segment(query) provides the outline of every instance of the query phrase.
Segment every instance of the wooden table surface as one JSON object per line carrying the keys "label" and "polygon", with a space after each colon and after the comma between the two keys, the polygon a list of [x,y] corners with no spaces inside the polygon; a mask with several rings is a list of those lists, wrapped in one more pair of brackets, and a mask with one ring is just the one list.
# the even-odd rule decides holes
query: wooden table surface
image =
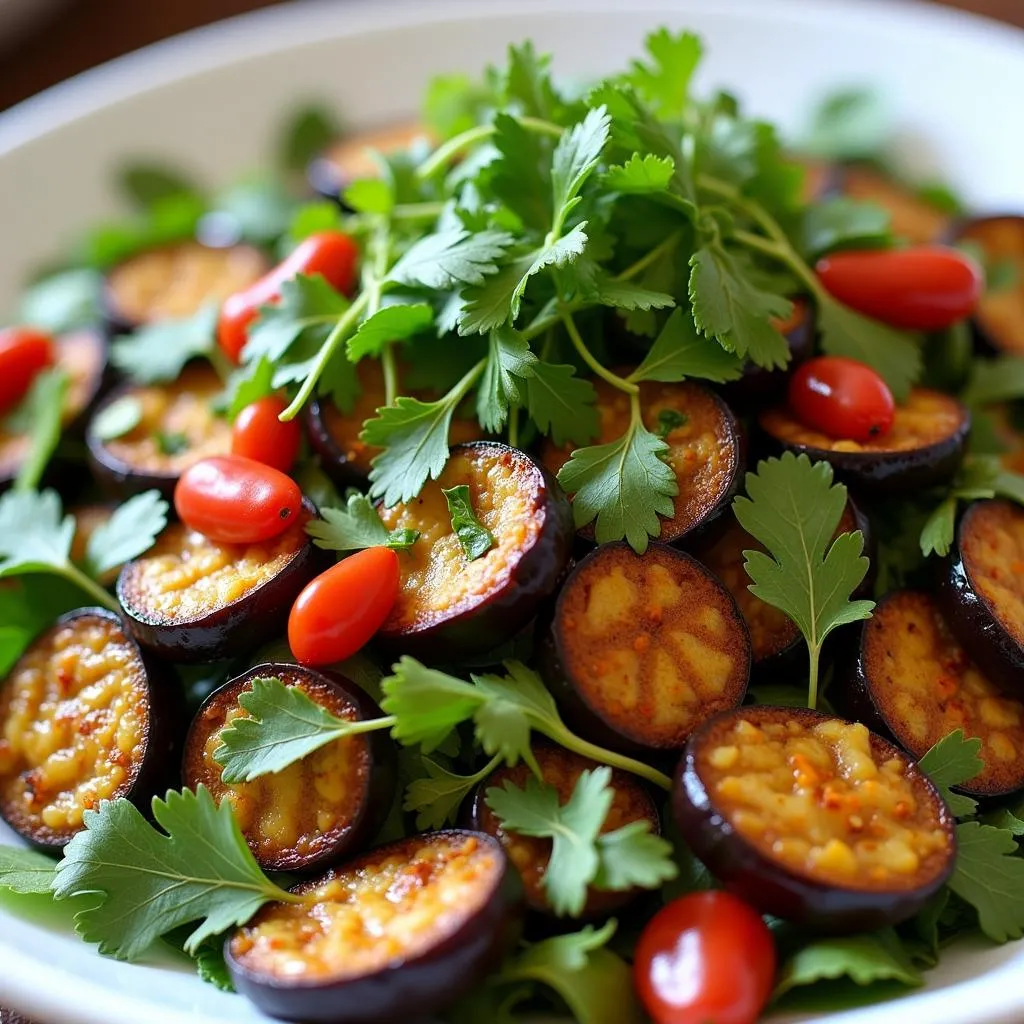
{"label": "wooden table surface", "polygon": [[[0,110],[80,71],[165,37],[249,10],[270,6],[284,0],[65,0],[65,7],[52,19],[46,20],[26,39],[19,40],[7,53],[0,52]],[[931,0],[935,2],[969,10],[1024,27],[1024,0]]]}

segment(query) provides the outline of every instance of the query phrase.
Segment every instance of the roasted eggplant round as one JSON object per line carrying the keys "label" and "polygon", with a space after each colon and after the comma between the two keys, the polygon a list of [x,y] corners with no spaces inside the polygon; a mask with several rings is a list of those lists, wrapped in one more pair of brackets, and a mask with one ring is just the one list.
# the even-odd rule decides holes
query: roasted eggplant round
{"label": "roasted eggplant round", "polygon": [[268,663],[254,667],[213,692],[200,707],[186,738],[182,770],[184,784],[191,789],[203,783],[218,803],[227,798],[242,831],[259,864],[266,870],[308,871],[361,850],[372,841],[389,813],[395,795],[397,764],[396,747],[384,731],[365,733],[338,739],[279,772],[259,777],[248,782],[225,783],[214,755],[221,744],[221,733],[236,720],[249,716],[239,702],[239,694],[251,691],[254,680],[272,678],[297,689],[335,716],[352,722],[380,718],[380,709],[360,688],[342,677],[287,663]]}
{"label": "roasted eggplant round", "polygon": [[804,297],[796,297],[793,301],[793,311],[787,320],[774,322],[777,329],[786,337],[790,352],[790,361],[787,367],[780,369],[766,369],[748,361],[744,366],[742,377],[737,380],[723,385],[722,392],[728,403],[740,406],[761,405],[778,397],[784,393],[786,383],[793,369],[813,355],[816,330],[814,309]]}
{"label": "roasted eggplant round", "polygon": [[144,653],[127,633],[119,617],[103,608],[81,608],[65,615],[33,641],[0,685],[0,814],[13,829],[32,844],[45,849],[59,849],[84,828],[83,815],[106,799],[128,798],[147,812],[151,797],[173,781],[184,720],[179,689],[164,667]]}
{"label": "roasted eggplant round", "polygon": [[[749,588],[751,581],[745,569],[744,550],[765,550],[730,514],[727,527],[714,541],[697,549],[693,554],[728,588],[743,616],[750,635],[753,661],[752,670],[760,680],[774,679],[806,666],[806,655],[799,628],[787,615],[753,595]],[[834,535],[860,530],[864,536],[864,551],[871,555],[871,537],[868,519],[849,500]],[[870,580],[866,578],[854,596],[866,596],[870,591]]]}
{"label": "roasted eggplant round", "polygon": [[[528,765],[521,763],[513,768],[502,767],[491,773],[476,790],[469,809],[470,827],[497,837],[523,879],[526,903],[529,909],[547,916],[555,915],[546,893],[544,881],[552,850],[552,840],[521,835],[504,829],[500,820],[487,804],[487,791],[510,784],[521,790],[533,776]],[[635,821],[646,821],[654,835],[660,834],[661,826],[657,808],[650,794],[638,777],[619,770],[613,770],[610,784],[613,792],[613,801],[601,829],[602,833],[611,832]],[[582,773],[599,767],[598,763],[555,745],[535,745],[534,751],[544,784],[557,790],[561,804],[568,802]],[[588,919],[600,918],[615,912],[633,900],[640,891],[635,889],[621,891],[599,890],[592,886],[588,889],[585,907],[577,917]]]}
{"label": "roasted eggplant round", "polygon": [[992,352],[1019,356],[1024,355],[1024,215],[1000,215],[973,219],[958,225],[954,233],[954,241],[973,243],[981,248],[988,271],[988,285],[972,317],[975,334],[982,346]]}
{"label": "roasted eggplant round", "polygon": [[408,1017],[425,1018],[455,1002],[494,969],[517,938],[521,913],[522,884],[495,837],[467,831],[446,830],[408,838],[379,848],[292,890],[302,902],[271,904],[225,942],[225,956],[235,987],[263,1012],[282,1019],[329,1024],[387,1024]]}
{"label": "roasted eggplant round", "polygon": [[836,933],[871,930],[903,921],[920,911],[947,881],[956,863],[955,820],[935,786],[901,751],[863,726],[805,709],[748,707],[713,718],[691,737],[674,783],[673,810],[684,841],[724,885],[760,910],[817,930]]}
{"label": "roasted eggplant round", "polygon": [[942,602],[953,633],[986,675],[1012,693],[1024,697],[1024,508],[1006,501],[981,501],[971,505],[961,519],[942,592]]}
{"label": "roasted eggplant round", "polygon": [[[344,412],[325,396],[317,397],[306,406],[304,414],[308,437],[324,471],[337,488],[343,489],[351,486],[364,487],[370,472],[372,460],[381,450],[360,440],[364,422],[376,415],[376,410],[387,404],[381,363],[376,360],[361,360],[356,370],[361,391],[351,410]],[[449,443],[454,444],[480,439],[481,429],[475,420],[453,417],[449,432]],[[438,396],[413,393],[415,397],[430,400]]]}
{"label": "roasted eggplant round", "polygon": [[[496,442],[475,442],[453,446],[445,469],[438,480],[427,483],[416,500],[379,510],[387,529],[412,529],[421,535],[406,554],[401,555],[400,595],[377,637],[386,651],[399,650],[432,662],[452,662],[486,653],[512,639],[534,616],[540,604],[554,592],[569,558],[572,539],[571,509],[557,482],[525,453]],[[448,504],[442,490],[467,485],[473,510],[480,524],[491,533],[494,544],[479,557],[468,559],[454,530]]]}
{"label": "roasted eggplant round", "polygon": [[326,198],[337,201],[343,191],[357,179],[380,177],[381,167],[375,154],[391,155],[421,147],[425,150],[431,143],[431,133],[422,123],[413,121],[389,125],[382,128],[346,135],[332,144],[311,163],[307,172],[308,181],[315,191]]}
{"label": "roasted eggplant round", "polygon": [[142,325],[172,318],[185,318],[195,315],[206,304],[218,304],[234,293],[245,289],[270,269],[270,260],[259,250],[249,245],[236,245],[222,248],[203,245],[199,241],[187,240],[137,253],[113,268],[107,275],[106,290],[107,314],[114,332],[130,331]]}
{"label": "roasted eggplant round", "polygon": [[1024,702],[1003,692],[976,665],[954,637],[934,598],[927,593],[907,590],[889,593],[876,607],[872,617],[865,622],[852,672],[828,691],[839,710],[892,737],[913,756],[919,759],[932,745],[956,729],[983,741],[979,755],[986,765],[978,775],[959,787],[965,792],[983,796],[1007,794],[1024,786]]}
{"label": "roasted eggplant round", "polygon": [[582,734],[611,749],[646,756],[679,752],[694,728],[717,712],[740,705],[745,695],[751,664],[751,642],[744,619],[731,594],[718,579],[693,557],[661,544],[652,544],[642,557],[622,542],[600,546],[572,570],[557,600],[551,629],[540,644],[542,671],[567,720]]}
{"label": "roasted eggplant round", "polygon": [[[741,434],[736,418],[722,399],[703,386],[689,382],[671,384],[644,382],[639,385],[643,421],[647,429],[663,437],[669,447],[664,459],[675,473],[679,489],[674,499],[674,516],[663,520],[659,540],[670,543],[692,540],[724,510],[740,486],[744,459]],[[628,428],[631,415],[630,396],[601,380],[595,380],[600,418],[599,435],[594,444],[608,443],[622,436]],[[554,474],[570,459],[573,445],[556,446],[548,439],[542,448],[542,461]],[[579,535],[590,543],[595,539],[594,523],[580,527]]]}
{"label": "roasted eggplant round", "polygon": [[[57,366],[68,375],[62,414],[62,436],[80,439],[86,423],[104,387],[107,377],[107,346],[103,337],[95,331],[83,329],[63,335],[57,341]],[[15,418],[0,422],[0,490],[6,489],[14,480],[31,448],[30,424],[18,424]],[[80,484],[78,468],[58,456],[52,464],[46,481],[66,494]]]}
{"label": "roasted eggplant round", "polygon": [[312,544],[304,526],[316,514],[311,504],[305,501],[301,513],[285,531],[263,544],[217,544],[180,522],[169,525],[146,554],[124,566],[118,578],[116,591],[125,615],[127,628],[142,646],[174,662],[195,662],[222,659],[241,654],[283,630],[292,602],[311,579],[326,566],[324,554]]}
{"label": "roasted eggplant round", "polygon": [[869,164],[853,162],[840,167],[839,189],[846,196],[859,202],[872,203],[889,213],[892,235],[915,244],[928,244],[940,241],[948,231],[950,220],[948,212],[902,183]]}
{"label": "roasted eggplant round", "polygon": [[[162,385],[127,385],[113,392],[97,411],[86,433],[90,465],[97,480],[109,491],[118,496],[126,496],[155,488],[169,498],[181,473],[196,462],[209,456],[229,454],[231,446],[231,425],[214,411],[213,402],[223,389],[221,380],[207,363],[192,363],[173,383]],[[105,413],[115,402],[136,403],[136,424],[118,436],[100,435]]]}
{"label": "roasted eggplant round", "polygon": [[839,479],[857,489],[886,496],[911,493],[946,482],[954,476],[962,463],[971,426],[970,410],[955,398],[944,393],[923,388],[913,388],[905,403],[896,408],[893,424],[887,434],[863,443],[847,440],[837,440],[803,424],[786,405],[776,406],[760,414],[759,424],[769,451],[789,450],[797,454],[805,453],[814,461],[828,461]]}

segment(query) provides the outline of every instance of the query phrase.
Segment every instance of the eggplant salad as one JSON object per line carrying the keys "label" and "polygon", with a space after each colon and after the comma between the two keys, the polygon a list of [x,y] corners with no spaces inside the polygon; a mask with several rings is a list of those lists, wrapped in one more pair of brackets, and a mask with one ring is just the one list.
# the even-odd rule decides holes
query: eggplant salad
{"label": "eggplant salad", "polygon": [[744,113],[730,93],[692,94],[701,41],[661,28],[627,70],[596,82],[564,84],[528,42],[478,80],[451,74],[429,84],[420,121],[345,132],[326,108],[303,109],[283,131],[275,169],[212,194],[157,160],[135,161],[119,173],[133,215],[95,228],[26,290],[20,312],[0,334],[0,850],[2,912],[32,915],[42,897],[73,910],[75,931],[103,955],[144,962],[161,946],[273,1018],[342,1024],[573,1018],[584,1024],[750,1024],[786,1007],[833,1009],[914,989],[958,936],[1002,943],[1024,936],[1024,264],[1024,215],[973,216],[947,188],[912,180],[894,163],[889,132],[864,133],[866,93],[829,98],[797,140]]}

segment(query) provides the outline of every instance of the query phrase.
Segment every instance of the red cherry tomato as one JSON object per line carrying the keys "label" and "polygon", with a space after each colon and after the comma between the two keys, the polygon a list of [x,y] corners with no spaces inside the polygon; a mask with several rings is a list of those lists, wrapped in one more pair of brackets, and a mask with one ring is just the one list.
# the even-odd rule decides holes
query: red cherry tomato
{"label": "red cherry tomato", "polygon": [[776,966],[776,953],[772,935],[756,911],[736,897],[722,890],[689,894],[665,906],[645,927],[635,951],[634,981],[642,1003],[657,1024],[755,1024],[772,991]]}
{"label": "red cherry tomato", "polygon": [[398,554],[391,548],[372,547],[351,555],[311,581],[300,594],[292,607],[288,624],[288,640],[292,652],[299,662],[309,665],[326,665],[348,658],[365,646],[387,618],[398,596],[400,575]]}
{"label": "red cherry tomato", "polygon": [[293,522],[300,509],[302,496],[298,485],[282,472],[254,460],[235,455],[206,458],[189,467],[180,477],[174,491],[174,505],[179,518],[187,525],[217,543],[260,543],[279,535]]}
{"label": "red cherry tomato", "polygon": [[974,309],[983,290],[983,276],[977,264],[964,254],[954,249],[937,246],[921,246],[902,250],[840,252],[819,260],[815,268],[823,285],[832,296],[853,309],[897,328],[927,331],[940,330],[970,315]]}
{"label": "red cherry tomato", "polygon": [[55,346],[50,334],[28,327],[11,327],[0,330],[0,414],[4,414],[16,406],[28,392],[35,378],[41,371],[54,364],[56,356]]}
{"label": "red cherry tomato", "polygon": [[286,407],[286,403],[276,396],[267,396],[248,405],[238,415],[233,425],[231,450],[233,454],[246,457],[265,464],[286,473],[293,464],[298,454],[301,442],[301,426],[297,420],[282,422],[279,417]]}
{"label": "red cherry tomato", "polygon": [[320,274],[339,292],[349,295],[355,286],[358,249],[351,236],[335,231],[324,231],[308,237],[287,257],[278,265],[245,289],[228,297],[221,309],[218,327],[218,341],[223,351],[236,364],[247,341],[247,327],[257,315],[258,307],[279,301],[281,284],[301,273],[307,275]]}
{"label": "red cherry tomato", "polygon": [[855,360],[838,356],[823,356],[812,359],[798,367],[790,379],[788,395],[791,409],[805,426],[822,432],[835,439],[848,439],[862,443],[883,435],[891,429],[895,412],[895,404],[891,391],[878,373],[868,366]]}

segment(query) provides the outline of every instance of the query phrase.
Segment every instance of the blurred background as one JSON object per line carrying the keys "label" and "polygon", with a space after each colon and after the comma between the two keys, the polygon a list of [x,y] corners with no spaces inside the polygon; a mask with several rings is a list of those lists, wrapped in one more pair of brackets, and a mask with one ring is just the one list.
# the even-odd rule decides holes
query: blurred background
{"label": "blurred background", "polygon": [[[0,0],[0,111],[49,86],[97,64],[182,31],[254,9],[271,6],[287,0]],[[1024,27],[1024,0],[922,0],[973,11]],[[426,5],[432,0],[418,0]],[[475,0],[483,5],[489,0]]]}

